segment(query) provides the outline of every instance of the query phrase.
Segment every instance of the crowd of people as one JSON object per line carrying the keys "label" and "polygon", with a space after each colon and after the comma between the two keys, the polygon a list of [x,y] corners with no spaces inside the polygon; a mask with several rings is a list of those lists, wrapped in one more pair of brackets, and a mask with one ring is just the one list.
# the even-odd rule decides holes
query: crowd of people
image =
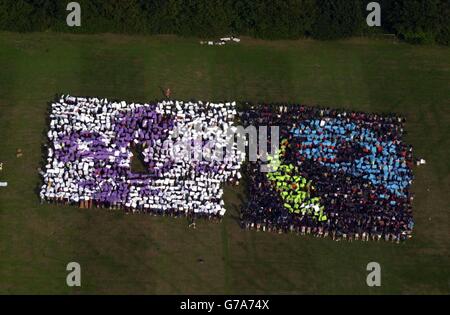
{"label": "crowd of people", "polygon": [[[41,173],[44,182],[39,193],[42,201],[75,204],[83,208],[97,207],[120,208],[130,211],[172,215],[203,216],[211,218],[220,218],[225,212],[222,183],[237,182],[240,177],[240,165],[243,158],[235,145],[232,152],[222,159],[205,158],[197,155],[204,154],[205,143],[212,142],[214,147],[221,151],[229,142],[228,135],[236,114],[235,103],[219,103],[181,102],[169,100],[150,104],[139,104],[122,102],[111,102],[106,99],[75,97],[63,96],[51,105],[48,153],[46,164]],[[131,166],[133,158],[138,158],[132,153],[135,146],[142,147],[141,157],[145,166],[145,172],[134,172]]]}
{"label": "crowd of people", "polygon": [[320,109],[298,105],[273,104],[253,106],[240,115],[244,125],[279,125],[282,144],[278,152],[271,152],[272,160],[278,160],[273,170],[276,174],[260,172],[262,161],[246,163],[244,170],[248,183],[248,203],[241,209],[241,223],[244,228],[279,232],[295,232],[301,234],[310,234],[320,237],[331,237],[335,240],[378,240],[383,239],[395,242],[399,242],[410,237],[413,225],[411,201],[413,197],[408,189],[413,180],[411,168],[413,164],[412,147],[402,143],[404,119],[395,115],[381,115],[324,108]]}
{"label": "crowd of people", "polygon": [[[413,179],[411,170],[413,163],[412,147],[403,143],[404,119],[395,115],[382,115],[297,105],[276,104],[251,106],[238,114],[235,103],[218,103],[184,102],[168,100],[147,104],[116,102],[103,99],[67,96],[63,96],[51,105],[46,164],[41,172],[43,182],[40,193],[41,201],[74,204],[83,208],[102,207],[161,215],[220,218],[224,215],[223,187],[225,183],[239,183],[242,170],[246,177],[248,200],[241,210],[240,216],[242,228],[278,232],[293,232],[331,238],[335,240],[387,240],[398,242],[410,237],[413,226],[410,186]],[[239,117],[242,126],[279,126],[281,145],[265,159],[243,163],[246,153],[239,150],[234,140],[235,122]],[[140,157],[145,169],[141,172],[133,170],[132,161]],[[213,152],[222,152],[227,149],[226,155],[216,159]]]}

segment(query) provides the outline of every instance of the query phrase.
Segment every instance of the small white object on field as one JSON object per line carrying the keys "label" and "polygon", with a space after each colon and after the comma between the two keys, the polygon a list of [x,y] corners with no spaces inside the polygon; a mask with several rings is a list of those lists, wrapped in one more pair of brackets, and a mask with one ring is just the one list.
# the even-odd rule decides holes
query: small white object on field
{"label": "small white object on field", "polygon": [[426,160],[421,158],[421,159],[416,160],[416,165],[419,165],[417,166],[421,165],[425,165],[426,164]]}
{"label": "small white object on field", "polygon": [[240,39],[233,36],[229,37],[224,37],[217,41],[200,41],[201,46],[202,45],[206,44],[210,46],[222,46],[226,44],[231,41],[237,42],[237,43],[241,41]]}

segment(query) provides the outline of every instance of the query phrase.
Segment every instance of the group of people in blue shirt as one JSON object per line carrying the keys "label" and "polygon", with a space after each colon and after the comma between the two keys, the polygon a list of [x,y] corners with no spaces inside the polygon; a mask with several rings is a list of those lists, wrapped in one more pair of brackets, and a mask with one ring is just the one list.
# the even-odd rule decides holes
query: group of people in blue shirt
{"label": "group of people in blue shirt", "polygon": [[279,126],[281,139],[285,146],[282,151],[281,164],[295,166],[296,174],[311,183],[308,193],[317,200],[323,210],[319,216],[306,212],[300,213],[291,211],[280,194],[279,190],[261,169],[262,161],[246,163],[243,172],[247,179],[248,200],[241,210],[241,223],[244,228],[278,232],[293,232],[331,238],[335,240],[384,240],[399,242],[410,237],[414,225],[411,205],[412,195],[409,189],[413,179],[412,173],[413,157],[412,147],[403,142],[405,119],[393,114],[381,115],[380,114],[283,104],[261,104],[252,106],[241,114],[241,119],[244,125],[254,125]]}

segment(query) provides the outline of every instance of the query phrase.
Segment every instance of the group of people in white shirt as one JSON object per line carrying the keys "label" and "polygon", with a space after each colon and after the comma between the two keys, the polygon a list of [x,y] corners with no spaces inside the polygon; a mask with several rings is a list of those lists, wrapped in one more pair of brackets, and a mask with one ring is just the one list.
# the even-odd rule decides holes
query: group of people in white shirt
{"label": "group of people in white shirt", "polygon": [[[185,102],[168,100],[146,104],[109,101],[105,99],[63,96],[51,105],[48,153],[45,167],[41,172],[43,179],[40,195],[42,201],[75,204],[83,208],[95,207],[120,208],[132,212],[147,212],[159,214],[203,216],[216,218],[224,215],[223,184],[238,181],[241,176],[239,169],[246,152],[240,152],[234,142],[233,125],[236,114],[235,102],[221,103]],[[141,158],[146,170],[138,173],[132,169],[132,159]],[[134,149],[138,146],[142,148],[140,158]]]}

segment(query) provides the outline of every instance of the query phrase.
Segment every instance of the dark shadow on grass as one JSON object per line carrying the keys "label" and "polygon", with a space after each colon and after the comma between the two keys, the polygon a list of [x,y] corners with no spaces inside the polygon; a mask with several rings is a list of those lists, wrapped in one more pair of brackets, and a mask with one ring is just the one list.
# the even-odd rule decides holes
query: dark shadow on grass
{"label": "dark shadow on grass", "polygon": [[139,143],[137,144],[132,143],[131,147],[131,151],[133,155],[131,162],[130,169],[131,167],[131,172],[141,174],[148,174],[149,170],[145,163],[144,158],[143,152],[144,150],[143,145]]}

